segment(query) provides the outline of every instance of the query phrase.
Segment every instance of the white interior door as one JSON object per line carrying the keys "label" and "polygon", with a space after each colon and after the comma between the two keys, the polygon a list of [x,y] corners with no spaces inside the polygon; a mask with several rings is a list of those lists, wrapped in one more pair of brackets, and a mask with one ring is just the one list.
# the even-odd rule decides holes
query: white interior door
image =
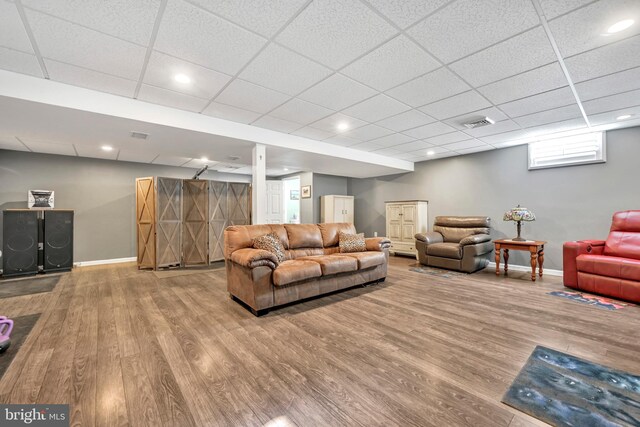
{"label": "white interior door", "polygon": [[283,185],[282,181],[268,180],[270,181],[266,181],[267,195],[267,208],[266,223],[271,224],[278,224],[284,222],[284,212],[283,189]]}

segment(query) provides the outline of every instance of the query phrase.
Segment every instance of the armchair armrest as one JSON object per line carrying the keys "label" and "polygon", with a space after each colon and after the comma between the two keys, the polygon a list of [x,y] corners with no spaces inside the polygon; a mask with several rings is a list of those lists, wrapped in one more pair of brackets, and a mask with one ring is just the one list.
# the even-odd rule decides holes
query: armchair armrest
{"label": "armchair armrest", "polygon": [[490,235],[486,234],[474,234],[476,235],[472,235],[464,237],[459,243],[461,246],[472,245],[473,245],[486,242],[491,241],[491,239]]}
{"label": "armchair armrest", "polygon": [[440,243],[444,242],[444,239],[442,235],[438,232],[429,232],[425,233],[419,233],[415,235],[415,239],[426,244]]}
{"label": "armchair armrest", "polygon": [[278,258],[272,253],[262,249],[244,248],[235,251],[231,254],[230,259],[231,261],[248,268],[254,268],[260,266],[267,266],[274,269],[278,266]]}
{"label": "armchair armrest", "polygon": [[573,288],[577,288],[577,266],[576,257],[582,254],[593,254],[600,255],[603,253],[605,242],[604,240],[585,240],[581,241],[577,241],[565,242],[563,246],[563,281],[565,286]]}
{"label": "armchair armrest", "polygon": [[390,240],[385,237],[374,237],[372,238],[365,238],[366,250],[369,251],[382,251],[389,248],[391,244]]}

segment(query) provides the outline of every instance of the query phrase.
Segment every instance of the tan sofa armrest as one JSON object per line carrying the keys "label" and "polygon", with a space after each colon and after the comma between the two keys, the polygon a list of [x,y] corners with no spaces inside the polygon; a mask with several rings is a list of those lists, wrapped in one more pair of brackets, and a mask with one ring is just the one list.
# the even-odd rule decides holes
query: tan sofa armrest
{"label": "tan sofa armrest", "polygon": [[391,243],[389,239],[385,237],[374,237],[372,238],[365,238],[366,250],[369,251],[382,251],[389,248]]}
{"label": "tan sofa armrest", "polygon": [[438,232],[428,232],[426,233],[419,233],[415,235],[415,239],[419,241],[423,242],[427,244],[442,243],[444,240],[443,235]]}
{"label": "tan sofa armrest", "polygon": [[244,248],[235,251],[231,254],[230,259],[231,261],[248,268],[254,268],[260,266],[267,266],[274,269],[278,266],[278,260],[275,254],[265,250],[250,248]]}
{"label": "tan sofa armrest", "polygon": [[460,245],[463,246],[469,245],[473,245],[486,242],[491,241],[491,239],[490,235],[486,234],[477,234],[465,237],[460,241]]}

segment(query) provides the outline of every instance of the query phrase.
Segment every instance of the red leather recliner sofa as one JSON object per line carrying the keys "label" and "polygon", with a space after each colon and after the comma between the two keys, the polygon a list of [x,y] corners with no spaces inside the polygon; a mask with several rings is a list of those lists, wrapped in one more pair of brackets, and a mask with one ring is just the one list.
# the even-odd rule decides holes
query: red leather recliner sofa
{"label": "red leather recliner sofa", "polygon": [[610,233],[606,241],[600,240],[589,240],[566,242],[563,248],[563,261],[564,285],[568,287],[630,301],[640,303],[640,210],[631,210],[614,213]]}

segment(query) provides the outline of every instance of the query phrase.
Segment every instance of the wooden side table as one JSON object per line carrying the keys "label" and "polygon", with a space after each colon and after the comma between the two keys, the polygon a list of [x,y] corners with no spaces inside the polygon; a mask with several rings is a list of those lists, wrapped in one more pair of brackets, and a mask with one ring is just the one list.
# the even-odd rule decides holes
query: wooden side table
{"label": "wooden side table", "polygon": [[530,240],[524,241],[516,241],[509,239],[499,239],[494,241],[495,251],[496,275],[500,275],[499,265],[500,263],[500,251],[503,250],[504,266],[505,275],[508,271],[509,250],[516,250],[529,251],[531,259],[531,265],[532,271],[531,276],[531,280],[535,282],[536,278],[536,266],[538,266],[539,272],[539,276],[543,277],[544,249],[545,241]]}

